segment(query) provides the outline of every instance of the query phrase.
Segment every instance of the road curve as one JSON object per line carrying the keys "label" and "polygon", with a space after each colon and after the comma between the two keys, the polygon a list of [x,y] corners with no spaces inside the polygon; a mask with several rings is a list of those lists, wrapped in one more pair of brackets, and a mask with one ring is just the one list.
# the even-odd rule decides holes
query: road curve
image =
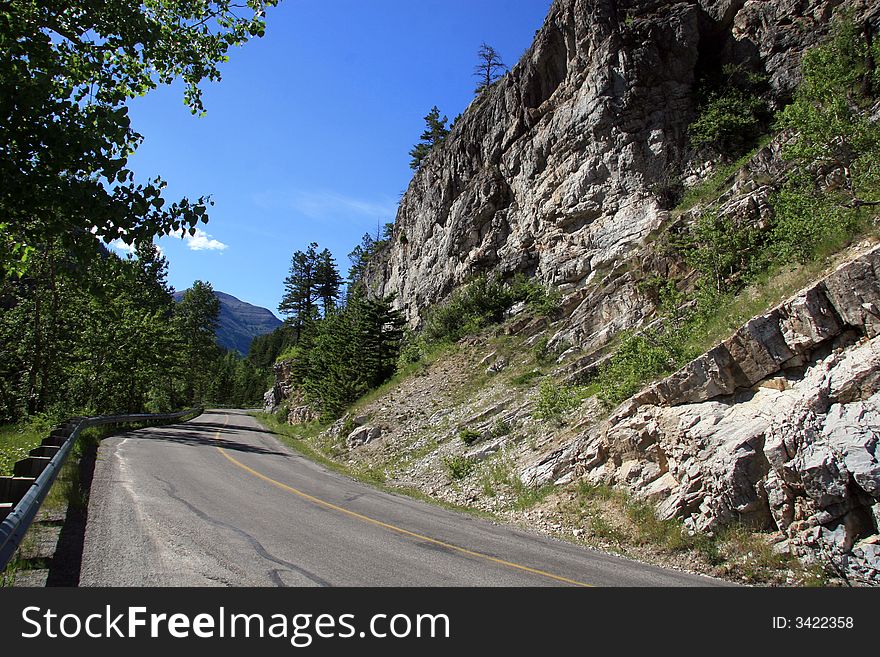
{"label": "road curve", "polygon": [[92,484],[80,577],[80,586],[546,586],[573,585],[614,586],[699,586],[723,584],[717,580],[646,565],[450,511],[402,496],[386,493],[332,472],[292,452],[242,410],[210,411],[184,424],[136,430],[104,440],[99,449]]}

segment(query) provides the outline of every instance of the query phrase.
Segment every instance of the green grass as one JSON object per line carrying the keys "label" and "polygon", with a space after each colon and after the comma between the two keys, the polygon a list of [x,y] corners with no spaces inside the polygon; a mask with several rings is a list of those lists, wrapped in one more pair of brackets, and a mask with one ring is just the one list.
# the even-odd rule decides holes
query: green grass
{"label": "green grass", "polygon": [[547,421],[561,422],[565,414],[578,408],[589,395],[591,389],[585,386],[569,385],[563,385],[550,380],[545,380],[540,385],[536,399],[534,417]]}
{"label": "green grass", "polygon": [[792,296],[824,274],[829,266],[829,256],[803,264],[784,267],[778,267],[766,272],[743,290],[735,294],[722,296],[713,314],[698,324],[691,326],[684,344],[685,349],[693,358],[729,337],[744,324],[754,317],[763,314]]}
{"label": "green grass", "polygon": [[533,370],[510,377],[509,382],[515,386],[525,386],[530,384],[534,381],[545,376],[543,372],[539,370]]}
{"label": "green grass", "polygon": [[556,488],[552,485],[532,486],[523,483],[515,470],[515,463],[501,453],[492,458],[488,459],[481,465],[479,479],[480,488],[487,497],[495,497],[502,492],[508,492],[512,497],[509,509],[520,511],[528,509],[543,501]]}
{"label": "green grass", "polygon": [[13,474],[13,467],[16,462],[27,457],[30,450],[40,445],[41,441],[48,435],[55,423],[43,417],[37,417],[25,422],[0,426],[0,475],[8,476]]}
{"label": "green grass", "polygon": [[514,499],[511,506],[515,510],[522,511],[530,508],[541,502],[551,493],[555,490],[555,485],[549,484],[538,486],[531,486],[524,483],[517,477],[513,480],[512,487],[512,491],[514,495]]}
{"label": "green grass", "polygon": [[[703,297],[697,294],[698,304],[696,308],[678,319],[668,316],[666,325],[652,331],[624,335],[617,346],[610,361],[604,365],[590,382],[583,395],[598,394],[606,409],[613,408],[652,382],[670,374],[729,337],[752,318],[765,313],[817,280],[840,260],[840,245],[830,245],[814,260],[800,264],[772,265],[754,277],[746,287],[737,291]],[[559,405],[552,402],[563,393],[548,384],[546,405],[553,411]]]}
{"label": "green grass", "polygon": [[443,458],[443,463],[449,477],[453,480],[460,480],[466,478],[474,469],[475,465],[475,461],[464,456],[460,455],[453,455]]}

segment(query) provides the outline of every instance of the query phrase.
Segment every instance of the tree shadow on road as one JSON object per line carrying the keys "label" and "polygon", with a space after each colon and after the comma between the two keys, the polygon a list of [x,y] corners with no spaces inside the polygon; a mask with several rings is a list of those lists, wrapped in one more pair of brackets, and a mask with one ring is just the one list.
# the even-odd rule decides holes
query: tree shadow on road
{"label": "tree shadow on road", "polygon": [[227,430],[240,431],[273,435],[273,432],[267,430],[260,427],[256,427],[251,425],[236,424],[228,423],[226,424],[210,422],[193,422],[189,423],[176,425],[169,425],[169,428],[173,426],[178,428],[189,427],[203,427],[218,430]]}
{"label": "tree shadow on road", "polygon": [[147,431],[133,432],[127,436],[129,439],[168,442],[186,445],[214,447],[248,453],[278,456],[289,458],[289,454],[257,445],[221,437],[223,435],[233,435],[237,433],[234,427],[199,425],[178,425],[158,428],[152,428]]}

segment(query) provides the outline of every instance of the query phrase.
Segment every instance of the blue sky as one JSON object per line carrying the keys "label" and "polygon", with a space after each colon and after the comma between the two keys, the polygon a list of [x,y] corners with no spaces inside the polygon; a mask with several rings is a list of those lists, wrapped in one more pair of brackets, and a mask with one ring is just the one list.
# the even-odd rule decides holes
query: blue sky
{"label": "blue sky", "polygon": [[170,262],[170,282],[178,291],[188,288],[195,279],[211,281],[215,288],[276,312],[293,252],[314,241],[334,252],[343,274],[348,271],[348,253],[364,233],[394,219],[397,202],[412,176],[408,152],[424,129],[424,117],[435,103],[450,120],[473,100],[475,55],[483,40],[496,48],[511,68],[528,48],[552,0],[284,0],[267,15],[267,35],[232,52],[221,82],[204,85],[207,116],[194,118],[183,104],[180,86],[159,89],[131,103],[132,126],[146,138],[130,163],[140,179],[160,175],[168,182],[167,199],[210,194],[215,201],[210,220],[193,239],[165,238],[158,241]]}

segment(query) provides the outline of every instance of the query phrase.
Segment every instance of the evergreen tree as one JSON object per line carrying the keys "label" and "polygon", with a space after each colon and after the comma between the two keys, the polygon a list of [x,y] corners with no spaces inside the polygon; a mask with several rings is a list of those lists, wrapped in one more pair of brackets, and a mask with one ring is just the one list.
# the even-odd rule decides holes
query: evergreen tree
{"label": "evergreen tree", "polygon": [[302,332],[304,326],[314,318],[313,310],[316,297],[317,256],[317,243],[312,242],[305,251],[295,251],[292,257],[290,271],[284,282],[285,292],[278,307],[279,312],[286,316],[295,328],[298,334]]}
{"label": "evergreen tree", "polygon": [[375,241],[369,233],[365,233],[359,245],[355,246],[353,250],[348,254],[351,264],[349,271],[349,285],[352,289],[358,287],[366,273],[369,261],[375,251]]}
{"label": "evergreen tree", "polygon": [[335,310],[340,294],[340,290],[343,280],[339,273],[335,260],[328,249],[324,249],[317,255],[315,294],[322,304],[323,316],[326,317]]}
{"label": "evergreen tree", "polygon": [[292,258],[290,272],[284,282],[285,292],[278,307],[279,311],[287,316],[298,338],[308,324],[322,315],[326,316],[334,310],[339,297],[342,280],[331,252],[327,249],[318,252],[318,244],[313,242],[309,246],[306,251],[296,251]]}
{"label": "evergreen tree", "polygon": [[413,147],[410,152],[411,159],[410,166],[414,171],[420,168],[423,161],[435,146],[443,143],[450,130],[446,126],[448,119],[446,116],[440,117],[440,111],[435,105],[424,119],[426,123],[426,128],[420,137],[421,141]]}
{"label": "evergreen tree", "polygon": [[307,401],[328,420],[336,417],[350,404],[369,390],[379,385],[393,375],[402,338],[403,316],[391,307],[392,298],[368,299],[363,294],[354,294],[345,307],[309,327],[296,350],[291,367],[293,377],[305,395]]}
{"label": "evergreen tree", "polygon": [[296,334],[294,328],[286,322],[270,333],[258,336],[253,339],[248,352],[247,360],[256,368],[269,371],[275,363],[279,355],[287,348],[296,343]]}
{"label": "evergreen tree", "polygon": [[363,376],[363,382],[367,389],[376,387],[394,374],[403,336],[403,327],[405,322],[400,312],[392,308],[393,295],[379,299],[356,299],[352,304],[360,356],[360,366]]}
{"label": "evergreen tree", "polygon": [[479,93],[488,88],[502,76],[507,67],[502,60],[499,53],[491,46],[483,42],[478,52],[478,63],[474,70],[474,75],[478,80],[478,85],[475,90],[475,93]]}

